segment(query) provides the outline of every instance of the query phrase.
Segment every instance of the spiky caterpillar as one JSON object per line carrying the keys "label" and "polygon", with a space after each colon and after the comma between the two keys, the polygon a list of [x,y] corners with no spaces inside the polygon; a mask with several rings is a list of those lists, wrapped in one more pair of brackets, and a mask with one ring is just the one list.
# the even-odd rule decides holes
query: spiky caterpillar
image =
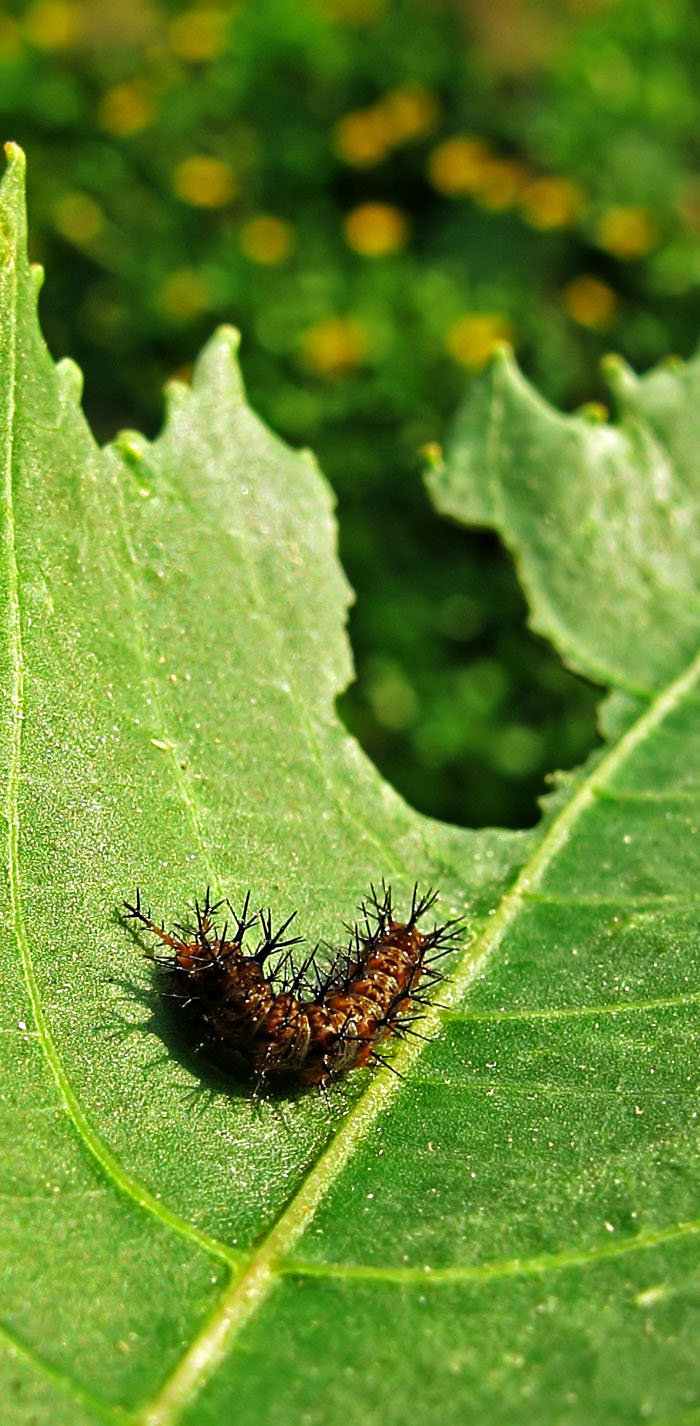
{"label": "spiky caterpillar", "polygon": [[[319,974],[316,947],[301,965],[294,966],[290,950],[304,938],[285,935],[296,912],[274,932],[269,910],[249,915],[250,891],[239,916],[229,902],[212,903],[208,889],[203,907],[196,903],[196,925],[168,931],[143,910],[138,890],[135,904],[124,902],[128,915],[156,936],[172,954],[152,957],[175,982],[177,997],[200,1025],[205,1042],[238,1054],[260,1082],[286,1078],[323,1087],[336,1076],[374,1061],[384,1062],[375,1047],[388,1036],[413,1034],[414,1008],[425,1001],[417,992],[421,982],[435,983],[443,978],[433,964],[453,949],[463,925],[457,918],[421,933],[417,923],[435,903],[438,893],[430,890],[421,897],[414,886],[409,918],[403,923],[394,917],[391,888],[385,886],[380,897],[373,887],[361,906],[362,920],[350,928],[350,941],[327,972]],[[258,944],[250,955],[243,949],[245,935],[255,927],[259,930]],[[213,919],[225,904],[230,914],[220,933]],[[266,962],[275,957],[272,971],[266,971]]]}

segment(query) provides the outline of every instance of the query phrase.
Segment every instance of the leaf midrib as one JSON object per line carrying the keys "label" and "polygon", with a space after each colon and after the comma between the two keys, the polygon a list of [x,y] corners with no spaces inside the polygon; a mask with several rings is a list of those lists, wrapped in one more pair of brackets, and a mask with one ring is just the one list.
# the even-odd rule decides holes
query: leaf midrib
{"label": "leaf midrib", "polygon": [[[182,1410],[191,1402],[226,1354],[236,1336],[284,1270],[282,1262],[310,1222],[313,1213],[369,1127],[395,1095],[400,1081],[386,1069],[378,1072],[249,1263],[248,1268],[224,1296],[205,1330],[196,1338],[155,1399],[143,1408],[139,1420],[146,1426],[174,1426]],[[700,652],[684,671],[664,690],[593,769],[552,823],[483,932],[466,950],[442,994],[453,1005],[461,1000],[469,983],[519,913],[533,887],[566,842],[575,823],[594,802],[598,790],[677,705],[700,677]],[[424,1041],[404,1041],[393,1059],[393,1066],[404,1076],[422,1053]],[[438,1031],[444,1011],[428,1006],[423,1020],[427,1040]],[[519,1259],[508,1265],[491,1264],[492,1277],[520,1270]],[[674,1236],[700,1231],[700,1222],[661,1231]],[[638,1238],[624,1250],[655,1245],[649,1240]],[[583,1254],[578,1259],[569,1254],[566,1261],[593,1262],[593,1254]],[[544,1258],[531,1261],[543,1265]]]}

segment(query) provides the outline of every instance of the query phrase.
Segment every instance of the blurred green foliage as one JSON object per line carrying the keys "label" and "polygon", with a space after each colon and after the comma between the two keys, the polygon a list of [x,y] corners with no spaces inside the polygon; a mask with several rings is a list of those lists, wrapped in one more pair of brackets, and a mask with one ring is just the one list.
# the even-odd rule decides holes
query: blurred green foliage
{"label": "blurred green foliage", "polygon": [[342,558],[359,600],[350,622],[359,681],[342,699],[340,711],[384,773],[418,807],[450,821],[520,825],[533,821],[545,770],[579,761],[593,742],[595,692],[564,671],[551,653],[523,629],[523,605],[510,564],[491,537],[446,528],[431,512],[420,483],[418,449],[441,438],[466,384],[501,338],[513,340],[523,367],[551,399],[568,407],[599,396],[597,361],[611,347],[642,368],[670,351],[690,354],[700,325],[700,143],[696,78],[700,61],[700,13],[689,0],[329,0],[255,0],[187,5],[120,0],[36,0],[0,8],[0,105],[3,131],[28,149],[33,255],[47,266],[42,318],[53,352],[74,355],[85,370],[87,413],[104,438],[122,424],[158,427],[164,379],[182,374],[216,321],[232,321],[242,329],[244,370],[253,404],[289,441],[313,445],[339,496]]}

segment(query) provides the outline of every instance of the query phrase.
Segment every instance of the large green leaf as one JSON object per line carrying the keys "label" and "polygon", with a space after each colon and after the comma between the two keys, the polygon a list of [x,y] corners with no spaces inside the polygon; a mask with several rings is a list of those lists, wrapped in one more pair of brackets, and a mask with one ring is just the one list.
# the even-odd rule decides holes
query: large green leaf
{"label": "large green leaf", "polygon": [[[498,525],[516,551],[537,619],[574,664],[620,690],[608,708],[606,745],[583,772],[563,780],[538,831],[525,835],[457,830],[417,816],[386,786],[339,724],[332,702],[351,675],[343,624],[349,593],[336,563],[329,495],[311,460],[276,441],[245,405],[229,331],[206,348],[189,389],[171,390],[165,432],[153,445],[131,433],[99,452],[80,414],[76,368],[50,362],[36,323],[36,280],[26,263],[21,155],[13,148],[0,192],[2,311],[3,631],[0,647],[7,874],[3,885],[2,1116],[4,1419],[15,1423],[312,1423],[668,1421],[700,1403],[696,1345],[697,1237],[694,898],[700,753],[695,663],[700,607],[694,574],[697,513],[693,482],[694,370],[619,381],[627,413],[619,430],[554,416],[500,363],[474,398],[435,489],[449,513]],[[117,908],[138,881],[159,913],[175,918],[208,882],[238,900],[247,887],[281,914],[297,907],[306,934],[335,941],[369,881],[384,875],[404,901],[414,881],[439,884],[445,914],[466,913],[472,933],[424,1027],[434,1040],[403,1043],[393,1061],[404,1075],[356,1073],[330,1091],[253,1102],[244,1086],[218,1078],[179,1042]]]}

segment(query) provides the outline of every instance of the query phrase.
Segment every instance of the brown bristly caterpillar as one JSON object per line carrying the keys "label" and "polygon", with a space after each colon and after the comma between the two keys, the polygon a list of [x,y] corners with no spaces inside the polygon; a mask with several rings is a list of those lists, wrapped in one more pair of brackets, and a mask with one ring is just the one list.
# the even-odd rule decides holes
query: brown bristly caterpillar
{"label": "brown bristly caterpillar", "polygon": [[[430,890],[421,896],[414,886],[409,917],[404,923],[394,916],[391,888],[383,884],[380,895],[373,886],[360,908],[361,920],[349,928],[350,940],[327,971],[319,972],[316,946],[300,965],[293,964],[291,948],[304,940],[299,936],[285,936],[296,912],[274,931],[269,909],[249,914],[251,894],[247,893],[240,916],[226,900],[213,903],[208,889],[202,906],[195,902],[196,924],[168,931],[143,909],[138,889],[135,904],[124,902],[127,914],[155,936],[170,953],[152,956],[174,984],[175,997],[199,1027],[204,1042],[223,1051],[233,1051],[251,1070],[259,1087],[272,1080],[325,1087],[334,1077],[372,1062],[386,1063],[375,1047],[389,1036],[419,1035],[412,1027],[427,999],[417,991],[444,979],[434,963],[454,949],[464,926],[458,917],[423,932],[417,924],[434,904],[439,893]],[[256,927],[259,939],[252,953],[243,949],[245,936]],[[230,915],[220,932],[214,919],[224,906]]]}

